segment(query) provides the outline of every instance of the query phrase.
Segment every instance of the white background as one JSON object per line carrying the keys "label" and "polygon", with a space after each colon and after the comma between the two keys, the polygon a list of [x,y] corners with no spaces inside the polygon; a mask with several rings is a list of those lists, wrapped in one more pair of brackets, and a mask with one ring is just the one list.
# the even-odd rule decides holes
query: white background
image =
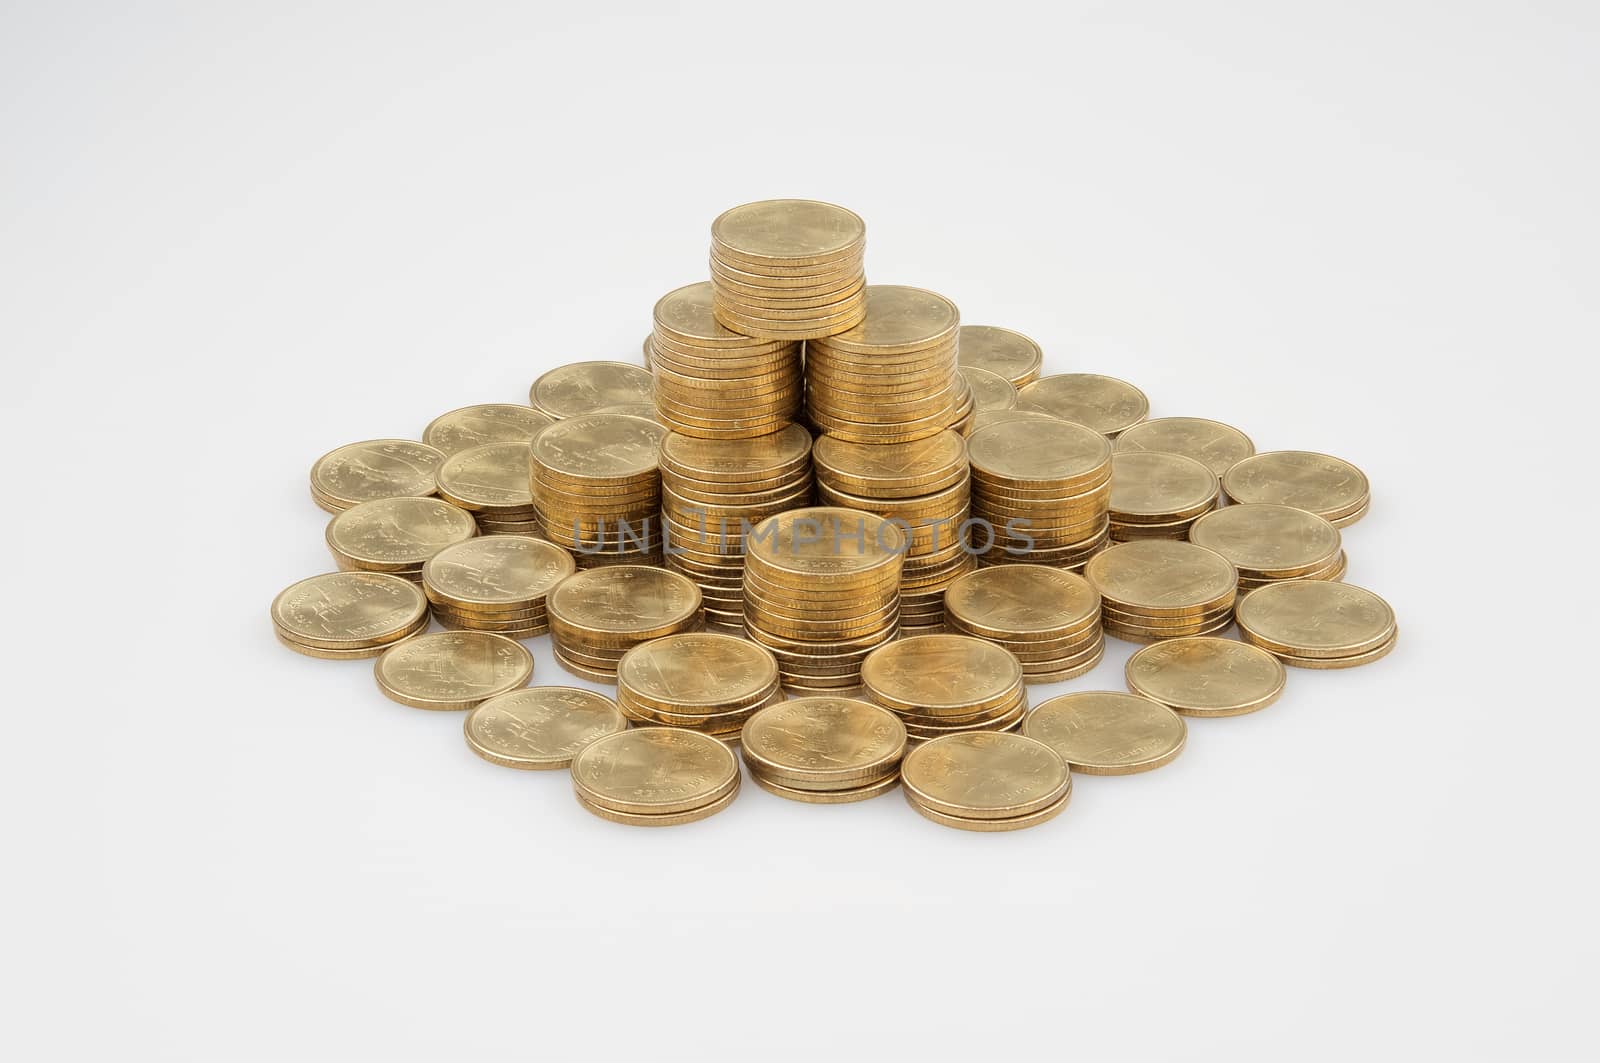
{"label": "white background", "polygon": [[[1592,4],[1006,4],[940,5],[8,4],[0,18],[0,350],[11,497],[7,504],[4,948],[7,1055],[19,1059],[824,1058],[916,1050],[916,1058],[1304,1058],[1577,1056],[1595,986],[1594,470],[1589,455],[1597,347],[1597,18]],[[1252,718],[1192,721],[1186,754],[1145,777],[1080,779],[1065,817],[1019,835],[971,836],[923,822],[897,796],[837,809],[788,804],[753,788],[713,821],[654,833],[607,825],[578,809],[564,774],[508,772],[467,751],[458,715],[417,712],[382,699],[365,664],[305,660],[275,645],[265,607],[281,586],[330,566],[305,473],[319,453],[352,439],[412,434],[449,407],[522,398],[536,374],[573,359],[635,358],[657,296],[703,276],[710,219],[729,205],[776,195],[837,200],[867,218],[869,278],[947,292],[968,322],[1010,325],[1042,341],[1049,371],[1109,372],[1143,386],[1157,415],[1205,415],[1244,427],[1262,448],[1324,449],[1360,464],[1375,484],[1373,513],[1347,532],[1350,578],[1392,601],[1404,633],[1393,657],[1359,671],[1294,673],[1282,703]],[[1103,666],[1071,689],[1119,688],[1128,644],[1114,642]],[[539,639],[537,682],[567,682]]]}

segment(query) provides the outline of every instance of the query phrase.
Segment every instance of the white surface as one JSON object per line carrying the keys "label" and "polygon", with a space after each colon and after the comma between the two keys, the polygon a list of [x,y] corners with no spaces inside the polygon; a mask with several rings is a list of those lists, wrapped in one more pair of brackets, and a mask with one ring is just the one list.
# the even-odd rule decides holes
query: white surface
{"label": "white surface", "polygon": [[[908,6],[896,15],[865,5],[616,6],[11,4],[0,17],[3,420],[15,483],[8,534],[6,1026],[9,1057],[175,1060],[820,1057],[921,1046],[919,1058],[1495,1056],[1577,1054],[1578,1014],[1594,997],[1594,488],[1588,457],[1597,335],[1596,12],[1590,4]],[[1015,326],[1045,344],[1048,371],[1105,371],[1142,385],[1157,415],[1207,415],[1245,428],[1262,448],[1319,448],[1356,461],[1376,485],[1373,513],[1347,533],[1351,579],[1392,601],[1404,633],[1391,659],[1355,672],[1295,673],[1280,705],[1251,718],[1193,721],[1185,755],[1146,777],[1079,780],[1070,812],[1046,828],[1009,836],[968,836],[923,822],[898,797],[839,808],[790,805],[755,789],[706,824],[654,833],[614,827],[580,811],[563,776],[501,770],[465,749],[459,716],[407,710],[380,697],[365,665],[299,659],[273,643],[265,607],[282,585],[330,566],[304,477],[315,456],[350,439],[415,434],[438,412],[475,401],[518,401],[539,371],[585,357],[635,359],[657,295],[703,275],[709,221],[725,206],[778,194],[838,200],[869,221],[869,277],[947,292],[970,322]],[[1071,689],[1119,688],[1128,645],[1114,642],[1103,666]],[[539,640],[537,682],[569,682]]]}

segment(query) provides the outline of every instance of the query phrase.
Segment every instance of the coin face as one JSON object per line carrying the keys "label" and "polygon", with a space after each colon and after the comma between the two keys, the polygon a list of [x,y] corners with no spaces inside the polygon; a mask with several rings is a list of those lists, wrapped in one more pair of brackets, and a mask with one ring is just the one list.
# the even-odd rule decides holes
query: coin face
{"label": "coin face", "polygon": [[657,469],[659,446],[667,431],[660,425],[640,418],[613,414],[596,414],[569,418],[541,432],[532,444],[533,460],[543,470],[574,479],[615,479],[646,476]]}
{"label": "coin face", "polygon": [[662,466],[691,479],[723,483],[733,483],[769,475],[776,475],[803,464],[812,448],[811,436],[804,428],[791,423],[778,432],[750,439],[725,440],[697,438],[670,432],[663,437],[659,447]]}
{"label": "coin face", "polygon": [[353,443],[339,448],[318,459],[311,471],[312,490],[319,500],[334,508],[346,508],[360,502],[399,496],[432,495],[435,490],[435,473],[444,456],[440,451],[423,443],[398,439],[384,439]]}
{"label": "coin face", "polygon": [[1276,451],[1256,455],[1238,462],[1223,476],[1223,487],[1234,502],[1279,504],[1306,510],[1330,519],[1346,516],[1363,505],[1368,498],[1370,489],[1366,476],[1356,467],[1341,459],[1319,453],[1299,451]]}
{"label": "coin face", "polygon": [[994,326],[962,325],[959,329],[959,359],[962,366],[983,369],[1003,377],[1015,387],[1019,388],[1037,378],[1041,370],[1043,354],[1042,349],[1034,340],[1018,332]]}
{"label": "coin face", "polygon": [[426,601],[414,583],[398,576],[369,572],[336,572],[310,577],[292,585],[277,596],[270,609],[273,624],[288,638],[327,648],[352,647],[367,645],[410,631],[426,617]]}
{"label": "coin face", "polygon": [[564,580],[548,595],[547,606],[550,616],[578,628],[602,632],[629,633],[678,624],[694,616],[701,608],[701,595],[695,584],[682,575],[661,569],[632,565],[616,565],[581,571]]}
{"label": "coin face", "polygon": [[1210,507],[1217,500],[1219,485],[1216,476],[1201,462],[1177,454],[1162,452],[1113,453],[1110,508],[1114,516],[1124,520],[1148,519],[1152,521],[1179,518]]}
{"label": "coin face", "polygon": [[861,668],[861,681],[874,698],[913,708],[923,715],[968,711],[997,702],[1018,689],[1023,677],[1021,665],[1009,651],[978,638],[958,635],[934,634],[903,639],[881,647],[867,657]]}
{"label": "coin face", "polygon": [[746,348],[754,346],[765,346],[766,342],[734,332],[717,321],[714,312],[713,288],[709,282],[699,282],[669,292],[656,303],[653,313],[656,326],[682,342],[692,341],[699,346],[718,348]]}
{"label": "coin face", "polygon": [[1118,452],[1151,451],[1177,453],[1201,462],[1219,477],[1236,463],[1254,454],[1254,444],[1244,433],[1233,427],[1208,419],[1189,417],[1170,417],[1147,421],[1128,428],[1116,437],[1115,448]]}
{"label": "coin face", "polygon": [[650,727],[630,730],[600,738],[584,748],[572,761],[572,779],[581,797],[615,811],[638,814],[669,814],[699,807],[721,798],[737,786],[739,775],[736,759],[727,745],[710,736],[685,729]]}
{"label": "coin face", "polygon": [[440,709],[467,709],[488,698],[524,686],[533,673],[533,658],[526,649],[511,639],[490,633],[470,631],[447,631],[420,635],[394,646],[375,662],[375,674],[382,691],[392,699],[414,707]]}
{"label": "coin face", "polygon": [[326,540],[336,556],[361,564],[407,567],[420,565],[445,547],[475,537],[477,530],[471,514],[438,498],[398,497],[360,503],[334,517],[326,529]]}
{"label": "coin face", "polygon": [[749,203],[727,210],[713,221],[712,234],[715,243],[739,256],[757,259],[823,260],[850,255],[865,238],[865,224],[858,215],[842,207],[813,200],[779,199]]}
{"label": "coin face", "polygon": [[762,709],[747,721],[742,731],[742,747],[746,758],[766,769],[819,781],[848,785],[852,780],[872,778],[889,769],[902,756],[906,742],[905,725],[890,711],[857,699],[819,696],[780,702]]}
{"label": "coin face", "polygon": [[1001,410],[1013,408],[1017,402],[1017,389],[1006,379],[991,371],[965,365],[959,370],[968,385],[976,410]]}
{"label": "coin face", "polygon": [[838,482],[839,486],[864,491],[914,489],[926,493],[953,482],[965,473],[966,443],[958,433],[947,430],[926,438],[904,443],[876,444],[849,442],[830,435],[819,436],[814,445],[814,457],[820,476]]}
{"label": "coin face", "polygon": [[496,442],[527,442],[541,429],[555,422],[553,418],[531,407],[513,404],[482,404],[457,409],[443,414],[428,425],[423,432],[423,441],[448,455],[481,445]]}
{"label": "coin face", "polygon": [[1083,627],[1101,614],[1101,596],[1085,578],[1050,566],[1019,564],[984,568],[960,577],[946,590],[945,611],[979,633],[1005,637],[1052,633]]}
{"label": "coin face", "polygon": [[437,474],[438,493],[455,504],[469,510],[523,508],[532,506],[529,475],[529,444],[519,441],[489,443],[465,449],[450,456],[442,463]]}
{"label": "coin face", "polygon": [[1171,762],[1182,752],[1186,738],[1186,725],[1170,708],[1146,698],[1118,692],[1089,691],[1063,695],[1043,702],[1023,720],[1022,734],[1048,744],[1075,772],[1096,775],[1125,775],[1151,770]]}
{"label": "coin face", "polygon": [[447,547],[427,561],[423,570],[423,581],[429,591],[446,601],[460,605],[510,606],[542,598],[576,569],[573,558],[567,551],[549,542],[516,536],[486,536]]}
{"label": "coin face", "polygon": [[1112,453],[1111,446],[1104,436],[1089,427],[1063,420],[1027,420],[995,423],[976,430],[966,440],[974,471],[1014,481],[1069,481],[1077,479],[1092,479],[1108,468]]}
{"label": "coin face", "polygon": [[504,766],[530,770],[546,770],[567,767],[578,752],[597,739],[626,730],[628,724],[614,700],[591,691],[562,686],[524,688],[490,698],[471,710],[463,726],[468,746],[485,759]]}
{"label": "coin face", "polygon": [[537,409],[558,420],[584,415],[603,408],[625,404],[653,404],[653,384],[651,374],[643,368],[626,363],[609,361],[589,361],[570,364],[548,371],[535,381],[530,391],[530,402]]}
{"label": "coin face", "polygon": [[1286,685],[1286,668],[1273,654],[1254,646],[1228,639],[1197,637],[1170,640],[1150,645],[1134,654],[1126,664],[1125,677],[1131,690],[1189,716],[1231,716],[1256,711],[1275,702]]}
{"label": "coin face", "polygon": [[756,644],[730,635],[702,632],[673,634],[641,644],[627,652],[618,667],[619,683],[657,707],[737,705],[778,683],[778,668],[772,654]]}
{"label": "coin face", "polygon": [[1108,603],[1119,603],[1125,608],[1155,615],[1184,615],[1227,604],[1236,592],[1237,573],[1233,565],[1216,552],[1184,542],[1164,540],[1146,540],[1117,544],[1091,557],[1083,574]]}
{"label": "coin face", "polygon": [[1107,436],[1113,436],[1144,420],[1149,410],[1148,400],[1142,391],[1121,379],[1095,374],[1058,374],[1040,378],[1019,390],[1019,406],[1040,409],[1071,422],[1085,425]]}
{"label": "coin face", "polygon": [[1229,506],[1201,517],[1190,529],[1189,541],[1215,551],[1227,558],[1241,570],[1256,574],[1290,577],[1327,567],[1341,552],[1341,535],[1336,527],[1315,514],[1289,506],[1247,503]]}
{"label": "coin face", "polygon": [[1395,616],[1389,605],[1375,593],[1355,585],[1318,581],[1288,581],[1262,587],[1247,594],[1238,607],[1238,624],[1249,640],[1275,652],[1302,657],[1341,657],[1370,651],[1393,638],[1396,628]]}
{"label": "coin face", "polygon": [[869,353],[875,350],[912,350],[932,345],[955,335],[960,313],[951,301],[936,293],[913,287],[890,285],[869,285],[864,289],[866,313],[859,325],[819,342],[840,350]]}
{"label": "coin face", "polygon": [[1037,740],[1013,733],[978,731],[937,737],[907,754],[902,764],[902,781],[910,798],[948,816],[992,819],[1027,815],[1052,805],[1063,797],[1071,781],[1066,763],[1053,749]]}
{"label": "coin face", "polygon": [[899,565],[907,544],[906,535],[895,525],[875,515],[838,507],[811,507],[783,512],[759,523],[746,539],[747,567],[752,557],[764,567],[798,576],[846,576]]}

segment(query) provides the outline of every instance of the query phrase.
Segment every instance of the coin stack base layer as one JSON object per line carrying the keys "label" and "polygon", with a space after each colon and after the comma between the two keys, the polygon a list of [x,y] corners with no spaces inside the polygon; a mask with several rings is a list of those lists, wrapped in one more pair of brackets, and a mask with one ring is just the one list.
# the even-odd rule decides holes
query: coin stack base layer
{"label": "coin stack base layer", "polygon": [[629,723],[614,700],[589,690],[563,686],[525,687],[484,700],[469,712],[464,724],[464,736],[470,749],[485,760],[498,765],[523,770],[551,770],[567,768],[578,752],[599,738],[626,730]]}
{"label": "coin stack base layer", "polygon": [[434,447],[417,441],[400,439],[378,439],[349,444],[324,455],[314,463],[310,476],[311,494],[317,505],[328,512],[336,514],[362,502],[394,497],[432,495],[435,490],[435,473],[446,456]]}
{"label": "coin stack base layer", "polygon": [[1222,487],[1228,500],[1235,503],[1263,503],[1290,506],[1314,513],[1341,529],[1360,520],[1370,509],[1370,488],[1366,476],[1355,465],[1336,457],[1307,451],[1277,451],[1258,454],[1244,459],[1229,468],[1222,478]]}

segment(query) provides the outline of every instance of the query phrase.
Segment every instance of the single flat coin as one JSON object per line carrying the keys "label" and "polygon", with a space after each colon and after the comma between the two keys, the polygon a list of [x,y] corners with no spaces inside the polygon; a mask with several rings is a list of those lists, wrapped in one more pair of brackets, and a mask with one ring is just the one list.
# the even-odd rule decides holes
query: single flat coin
{"label": "single flat coin", "polygon": [[396,497],[359,503],[332,518],[325,531],[326,542],[337,559],[362,568],[380,568],[391,571],[417,568],[445,547],[471,539],[477,535],[477,527],[470,513],[438,498],[430,497]]}
{"label": "single flat coin", "polygon": [[1288,578],[1330,569],[1342,550],[1340,532],[1331,523],[1310,512],[1289,506],[1244,502],[1203,515],[1190,527],[1189,540],[1193,543],[1214,550],[1232,562],[1242,573],[1252,577]]}
{"label": "single flat coin", "polygon": [[959,370],[971,393],[975,408],[979,410],[1002,410],[1014,408],[1017,402],[1017,390],[1010,381],[992,371],[970,366],[963,366]]}
{"label": "single flat coin", "polygon": [[1029,815],[1059,802],[1071,786],[1068,766],[1052,748],[1036,740],[1012,733],[978,731],[953,734],[936,738],[907,753],[902,765],[902,777],[908,798],[918,805],[949,816],[982,819],[997,819]]}
{"label": "single flat coin", "polygon": [[1102,604],[1100,594],[1081,576],[1048,566],[1021,564],[979,569],[953,581],[945,592],[945,610],[971,632],[988,637],[1015,638],[1046,638],[1084,628],[1099,618]]}
{"label": "single flat coin", "polygon": [[1157,451],[1145,452],[1113,453],[1109,507],[1112,517],[1124,522],[1146,523],[1190,517],[1213,507],[1218,499],[1220,487],[1217,477],[1201,462],[1177,454]]}
{"label": "single flat coin", "polygon": [[468,631],[447,631],[419,635],[392,648],[375,662],[375,675],[381,690],[393,700],[413,707],[444,710],[466,710],[489,698],[524,686],[533,675],[534,661],[528,650],[513,640],[492,633]]}
{"label": "single flat coin", "polygon": [[456,409],[439,416],[425,428],[422,437],[423,441],[447,455],[492,442],[528,442],[538,431],[554,422],[554,418],[528,406],[513,404],[480,404]]}
{"label": "single flat coin", "polygon": [[729,254],[758,262],[823,263],[854,255],[865,238],[865,224],[859,216],[845,208],[819,201],[794,199],[776,199],[748,203],[727,210],[713,221],[712,234],[715,245]]}
{"label": "single flat coin", "polygon": [[914,287],[891,285],[869,285],[864,288],[865,315],[859,324],[843,332],[818,340],[817,345],[830,350],[864,355],[906,353],[932,347],[955,336],[959,321],[959,311],[950,300],[933,292]]}
{"label": "single flat coin", "polygon": [[1066,761],[1072,771],[1093,775],[1126,775],[1152,770],[1171,762],[1181,753],[1187,737],[1183,719],[1168,707],[1147,698],[1119,692],[1087,691],[1058,696],[1042,703],[1022,721],[1022,734],[1046,743]]}
{"label": "single flat coin", "polygon": [[1242,632],[1249,641],[1280,655],[1314,658],[1339,658],[1365,653],[1392,639],[1396,628],[1395,615],[1387,602],[1373,592],[1351,584],[1320,581],[1284,581],[1259,588],[1244,596],[1237,609],[1237,619]]}
{"label": "single flat coin", "polygon": [[465,741],[475,753],[494,764],[526,770],[560,769],[568,766],[579,751],[597,739],[628,729],[628,723],[614,700],[591,691],[565,686],[527,687],[490,698],[469,712],[464,725]]}
{"label": "single flat coin", "polygon": [[1114,436],[1145,420],[1149,411],[1149,402],[1144,393],[1125,381],[1104,375],[1076,373],[1041,377],[1019,390],[1019,406],[1044,410],[1068,421],[1085,425],[1106,436]]}
{"label": "single flat coin", "polygon": [[1070,801],[1071,789],[1070,782],[1065,794],[1056,802],[1037,811],[1024,815],[1010,817],[983,819],[949,815],[927,806],[912,798],[907,790],[907,799],[912,808],[925,818],[946,827],[975,832],[1007,832],[1029,828],[1052,820],[1063,812]]}
{"label": "single flat coin", "polygon": [[995,423],[974,431],[966,441],[975,477],[985,476],[999,484],[1023,485],[1036,482],[1062,488],[1064,496],[1073,488],[1087,489],[1108,477],[1112,452],[1110,443],[1092,428],[1062,420],[1037,421],[1026,420]]}
{"label": "single flat coin", "polygon": [[1344,519],[1366,504],[1371,492],[1367,477],[1355,466],[1341,459],[1323,454],[1301,451],[1274,451],[1243,459],[1226,471],[1223,477],[1223,488],[1233,502],[1278,504],[1306,510],[1330,520]]}
{"label": "single flat coin", "polygon": [[653,404],[653,381],[650,373],[642,367],[616,361],[588,361],[565,365],[549,371],[537,378],[530,389],[530,403],[537,409],[558,420],[584,415],[603,408],[625,404]]}
{"label": "single flat coin", "polygon": [[840,697],[811,697],[779,702],[761,709],[743,725],[742,752],[754,772],[766,771],[786,777],[801,776],[813,784],[845,789],[892,771],[905,752],[906,726],[890,711],[862,700]]}
{"label": "single flat coin", "polygon": [[571,764],[574,787],[580,798],[611,811],[641,815],[663,815],[690,811],[707,805],[737,789],[740,775],[736,758],[727,745],[710,736],[684,729],[648,727],[628,730],[597,739],[578,753]]}
{"label": "single flat coin", "polygon": [[666,827],[686,824],[706,819],[730,806],[739,795],[739,788],[737,781],[733,788],[717,799],[699,807],[676,813],[633,813],[621,811],[593,802],[580,792],[577,799],[580,806],[597,817],[622,825],[640,827]]}
{"label": "single flat coin", "polygon": [[547,612],[552,624],[565,624],[572,629],[602,637],[608,634],[630,636],[657,631],[666,633],[697,618],[703,602],[699,590],[691,580],[675,572],[639,565],[614,565],[580,571],[558,584],[547,596]]}
{"label": "single flat coin", "polygon": [[438,492],[443,498],[464,509],[475,511],[509,509],[527,509],[533,505],[529,472],[530,449],[528,443],[521,441],[484,443],[452,454],[440,465],[437,475]]}
{"label": "single flat coin", "polygon": [[1236,597],[1238,575],[1233,565],[1216,552],[1189,543],[1166,540],[1145,540],[1115,544],[1091,557],[1083,574],[1112,608],[1158,617],[1179,617],[1198,614],[1227,605]]}
{"label": "single flat coin", "polygon": [[361,502],[393,497],[431,495],[435,490],[435,472],[446,456],[434,447],[416,441],[397,439],[380,439],[349,444],[323,455],[311,468],[311,485],[313,493],[326,508],[343,509]]}
{"label": "single flat coin", "polygon": [[631,648],[622,658],[617,669],[620,691],[660,711],[718,708],[736,710],[750,706],[777,687],[778,667],[773,655],[758,644],[729,635],[704,632],[687,632],[661,637]]}
{"label": "single flat coin", "polygon": [[1115,438],[1115,449],[1119,452],[1165,452],[1179,454],[1201,462],[1220,478],[1234,464],[1256,453],[1251,439],[1236,428],[1208,419],[1189,417],[1168,417],[1143,422],[1126,429]]}
{"label": "single flat coin", "polygon": [[1153,644],[1135,653],[1126,664],[1125,675],[1129,690],[1165,705],[1186,716],[1233,716],[1257,711],[1277,701],[1287,682],[1283,664],[1271,653],[1252,645],[1228,639],[1196,637],[1175,639]]}
{"label": "single flat coin", "polygon": [[368,648],[404,637],[426,621],[426,600],[413,582],[398,576],[369,572],[337,572],[318,575],[300,581],[283,590],[273,601],[269,611],[275,627],[283,637],[312,647],[332,650]]}
{"label": "single flat coin", "polygon": [[961,365],[986,370],[1005,378],[1017,389],[1038,378],[1042,367],[1043,353],[1039,344],[1021,333],[995,326],[963,325],[959,329],[959,356]]}
{"label": "single flat coin", "polygon": [[539,473],[568,482],[615,482],[647,477],[657,472],[659,447],[667,431],[660,425],[637,417],[613,414],[575,415],[542,431],[534,440],[531,449],[533,461]]}
{"label": "single flat coin", "polygon": [[753,770],[751,776],[758,787],[776,796],[801,803],[816,804],[847,804],[872,799],[892,790],[901,783],[898,774],[891,774],[886,777],[860,786],[837,790],[807,790],[790,787]]}
{"label": "single flat coin", "polygon": [[570,552],[551,543],[527,537],[493,536],[470,540],[439,551],[422,566],[423,584],[432,599],[464,610],[483,611],[497,607],[509,608],[543,600],[554,587],[577,570]]}

